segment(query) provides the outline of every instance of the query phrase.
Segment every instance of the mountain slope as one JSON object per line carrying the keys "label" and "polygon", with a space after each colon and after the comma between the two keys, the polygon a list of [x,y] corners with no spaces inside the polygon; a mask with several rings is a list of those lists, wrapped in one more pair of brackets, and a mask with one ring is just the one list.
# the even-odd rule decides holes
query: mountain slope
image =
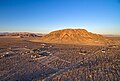
{"label": "mountain slope", "polygon": [[109,39],[107,39],[101,35],[97,34],[93,34],[93,33],[86,31],[88,30],[82,29],[62,29],[64,30],[60,30],[54,31],[44,36],[40,39],[41,42],[54,43],[70,44],[106,44],[108,40]]}

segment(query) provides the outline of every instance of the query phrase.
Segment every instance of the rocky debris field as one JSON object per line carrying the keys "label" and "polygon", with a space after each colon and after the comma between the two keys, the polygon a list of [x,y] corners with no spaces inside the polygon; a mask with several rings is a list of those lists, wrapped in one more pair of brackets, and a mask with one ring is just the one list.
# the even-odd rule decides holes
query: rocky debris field
{"label": "rocky debris field", "polygon": [[0,38],[0,81],[119,81],[120,71],[120,46],[118,45],[99,46],[93,45],[73,45],[67,44],[69,45],[59,44],[39,43],[31,42],[24,39],[12,38]]}

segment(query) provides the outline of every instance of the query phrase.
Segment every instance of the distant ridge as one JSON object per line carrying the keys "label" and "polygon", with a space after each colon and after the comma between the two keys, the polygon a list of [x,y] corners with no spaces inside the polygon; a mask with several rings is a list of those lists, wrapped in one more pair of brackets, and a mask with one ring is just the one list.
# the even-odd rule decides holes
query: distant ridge
{"label": "distant ridge", "polygon": [[99,44],[99,45],[103,44],[107,44],[107,43],[109,39],[108,39],[101,35],[92,33],[87,31],[88,30],[82,29],[64,29],[62,30],[58,30],[51,32],[48,34],[47,34],[39,39],[40,40],[32,40],[34,41],[38,41],[36,42],[40,41],[39,42],[54,43],[67,44]]}
{"label": "distant ridge", "polygon": [[120,35],[116,35],[108,34],[103,34],[103,36],[108,37],[120,37]]}
{"label": "distant ridge", "polygon": [[6,32],[2,32],[4,33],[0,33],[0,36],[18,36],[22,38],[29,37],[37,37],[43,34],[38,34],[26,32],[11,32],[13,33]]}

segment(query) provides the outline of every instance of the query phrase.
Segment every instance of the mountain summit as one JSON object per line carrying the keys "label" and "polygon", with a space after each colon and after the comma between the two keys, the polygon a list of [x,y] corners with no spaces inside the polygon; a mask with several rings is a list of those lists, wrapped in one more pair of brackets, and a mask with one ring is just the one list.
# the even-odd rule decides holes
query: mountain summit
{"label": "mountain summit", "polygon": [[106,38],[101,35],[92,33],[87,31],[88,30],[82,29],[62,29],[64,30],[59,30],[51,32],[48,34],[44,36],[40,39],[40,41],[50,43],[54,43],[69,44],[105,44],[107,40]]}

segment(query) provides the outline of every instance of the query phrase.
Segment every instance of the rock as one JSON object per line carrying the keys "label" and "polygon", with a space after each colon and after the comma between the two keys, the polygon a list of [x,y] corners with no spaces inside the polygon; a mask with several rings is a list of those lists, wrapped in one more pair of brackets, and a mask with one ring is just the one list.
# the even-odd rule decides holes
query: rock
{"label": "rock", "polygon": [[41,52],[40,51],[39,55],[44,56],[49,56],[50,54],[50,52],[43,52],[45,51]]}

